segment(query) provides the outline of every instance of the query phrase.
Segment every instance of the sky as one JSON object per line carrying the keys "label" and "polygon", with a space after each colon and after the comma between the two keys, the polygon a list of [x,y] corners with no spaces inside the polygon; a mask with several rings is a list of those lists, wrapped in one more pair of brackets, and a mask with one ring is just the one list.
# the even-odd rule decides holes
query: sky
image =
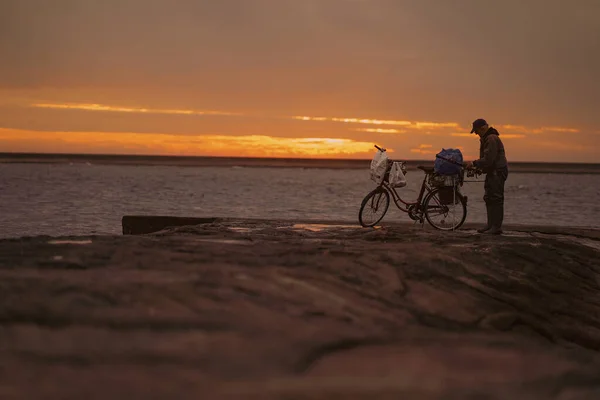
{"label": "sky", "polygon": [[510,161],[600,162],[600,2],[596,0],[501,0],[163,0],[1,0],[0,9],[0,152],[95,153],[281,157],[372,158],[375,144],[385,147],[398,159],[431,159],[443,148],[460,148],[467,160],[479,157],[479,139],[469,134],[471,121],[482,117],[499,130]]}

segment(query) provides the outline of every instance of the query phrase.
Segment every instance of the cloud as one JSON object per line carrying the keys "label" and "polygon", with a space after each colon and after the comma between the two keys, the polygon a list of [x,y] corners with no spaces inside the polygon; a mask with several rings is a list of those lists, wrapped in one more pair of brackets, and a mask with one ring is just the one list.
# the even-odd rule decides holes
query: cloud
{"label": "cloud", "polygon": [[[522,134],[506,134],[500,133],[500,137],[504,139],[515,139],[526,138],[526,135]],[[468,137],[473,138],[477,137],[473,134],[469,133],[451,133],[451,136],[456,137]]]}
{"label": "cloud", "polygon": [[553,132],[570,133],[578,133],[581,131],[578,129],[571,128],[555,127],[543,127],[541,128],[533,131],[533,133]]}
{"label": "cloud", "polygon": [[405,130],[394,129],[374,128],[361,128],[352,130],[360,132],[379,133],[394,134],[408,132]]}
{"label": "cloud", "polygon": [[323,117],[301,116],[292,116],[291,118],[302,121],[311,121],[322,122],[326,121],[333,122],[338,122],[352,124],[386,125],[399,126],[409,129],[421,130],[432,129],[455,128],[455,129],[460,127],[459,123],[451,122],[437,122],[419,121],[397,120],[392,120],[372,119],[366,118],[346,117],[342,118],[338,117]]}
{"label": "cloud", "polygon": [[508,124],[506,125],[498,125],[498,129],[502,130],[506,130],[512,132],[528,133],[537,134],[550,132],[567,133],[580,133],[580,129],[564,127],[548,127],[530,128],[520,125],[512,125]]}
{"label": "cloud", "polygon": [[450,122],[439,123],[435,122],[415,122],[410,126],[413,127],[413,125],[415,129],[429,129],[450,128],[457,128],[460,126],[458,123]]}
{"label": "cloud", "polygon": [[410,126],[413,124],[409,121],[395,120],[381,120],[377,119],[357,118],[349,118],[327,117],[296,116],[292,116],[291,118],[296,120],[305,121],[315,121],[324,122],[322,121],[338,122],[354,124],[386,125],[399,126]]}
{"label": "cloud", "polygon": [[428,144],[421,144],[417,147],[419,148],[414,148],[410,149],[410,152],[413,153],[425,155],[436,154],[440,151],[436,151],[432,150],[433,146],[434,145]]}
{"label": "cloud", "polygon": [[411,149],[410,152],[413,153],[425,155],[430,155],[437,154],[437,152],[436,151],[420,149]]}
{"label": "cloud", "polygon": [[[97,153],[101,148],[103,153],[108,149],[115,154],[145,154],[190,155],[268,157],[309,157],[313,158],[326,157],[331,158],[364,155],[372,155],[373,143],[345,139],[323,138],[284,138],[256,135],[225,136],[221,135],[198,135],[188,136],[172,134],[138,133],[70,132],[43,132],[0,128],[0,149],[12,151],[55,152],[70,152]],[[393,148],[387,151],[393,152]]]}
{"label": "cloud", "polygon": [[504,125],[497,125],[497,129],[501,130],[505,130],[517,132],[527,132],[530,130],[524,126],[520,125],[516,125],[506,124]]}
{"label": "cloud", "polygon": [[538,141],[535,145],[554,149],[559,150],[579,152],[587,152],[598,151],[594,148],[591,148],[585,145],[573,143],[569,143],[554,141]]}
{"label": "cloud", "polygon": [[56,104],[58,103],[33,103],[30,107],[39,108],[60,109],[94,111],[131,113],[154,114],[192,115],[203,116],[213,115],[230,116],[241,116],[244,114],[219,111],[205,111],[185,109],[156,109],[137,107],[127,107],[98,104],[74,103]]}
{"label": "cloud", "polygon": [[527,136],[523,134],[501,134],[500,136],[504,139],[519,139],[526,138]]}
{"label": "cloud", "polygon": [[[372,133],[404,133],[408,130],[422,131],[427,134],[432,134],[431,130],[442,131],[446,129],[461,129],[460,123],[452,122],[442,122],[420,121],[378,119],[368,118],[344,117],[301,116],[281,117],[273,115],[269,116],[262,114],[262,118],[288,118],[299,121],[324,122],[333,122],[349,124],[363,124],[379,126],[398,126],[404,129],[382,128],[359,128],[353,130]],[[143,107],[122,106],[92,103],[32,103],[29,107],[63,110],[77,110],[103,112],[151,114],[187,115],[202,116],[252,116],[250,115],[236,112],[207,110],[183,109],[163,109]],[[539,134],[548,132],[567,133],[579,133],[580,129],[565,127],[550,127],[532,128],[521,125],[504,124],[498,126],[498,130],[505,130],[510,132]],[[503,138],[521,138],[525,136],[516,134],[503,134]],[[453,133],[452,136],[459,136],[469,137],[470,133]]]}
{"label": "cloud", "polygon": [[[250,115],[227,111],[198,110],[190,109],[161,109],[142,107],[122,106],[92,103],[32,103],[29,107],[63,110],[74,110],[123,113],[156,114],[186,115],[209,116],[248,116]],[[271,114],[270,118],[289,118],[300,121],[325,122],[334,122],[351,124],[385,125],[396,126],[400,126],[406,129],[423,130],[453,128],[459,128],[459,124],[452,122],[435,122],[421,121],[389,120],[348,117],[344,118],[334,117],[322,117],[302,116],[280,117]],[[377,128],[366,128],[359,131],[375,133],[402,133],[406,131],[404,130]],[[262,117],[266,117],[263,113]]]}

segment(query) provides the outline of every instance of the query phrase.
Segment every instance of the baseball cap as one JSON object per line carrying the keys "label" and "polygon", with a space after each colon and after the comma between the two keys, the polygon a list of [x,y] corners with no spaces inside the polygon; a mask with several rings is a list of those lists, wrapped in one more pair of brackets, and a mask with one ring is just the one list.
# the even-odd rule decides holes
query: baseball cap
{"label": "baseball cap", "polygon": [[477,119],[471,124],[473,125],[472,129],[470,133],[474,133],[476,129],[478,129],[482,127],[483,126],[487,125],[487,122],[483,119]]}

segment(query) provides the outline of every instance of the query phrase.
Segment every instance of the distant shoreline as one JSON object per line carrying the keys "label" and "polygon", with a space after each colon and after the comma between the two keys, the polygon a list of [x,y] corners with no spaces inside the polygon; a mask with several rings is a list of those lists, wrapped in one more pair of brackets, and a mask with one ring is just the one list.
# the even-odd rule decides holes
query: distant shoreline
{"label": "distant shoreline", "polygon": [[[184,156],[131,155],[77,154],[47,154],[25,153],[0,153],[0,163],[7,164],[71,164],[114,165],[139,166],[212,167],[278,168],[333,169],[369,169],[370,159],[318,159],[296,158],[264,158],[234,157]],[[600,174],[600,164],[579,163],[512,162],[509,166],[511,172],[520,173],[556,173],[579,174]],[[407,160],[406,165],[409,170],[414,170],[420,165],[432,166],[434,160]]]}

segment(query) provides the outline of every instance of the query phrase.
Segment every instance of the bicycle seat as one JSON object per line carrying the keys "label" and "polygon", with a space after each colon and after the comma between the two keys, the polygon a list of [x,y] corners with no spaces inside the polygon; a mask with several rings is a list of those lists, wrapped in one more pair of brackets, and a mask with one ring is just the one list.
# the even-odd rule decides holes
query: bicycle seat
{"label": "bicycle seat", "polygon": [[417,168],[423,171],[427,174],[432,174],[434,171],[434,167],[418,166]]}

